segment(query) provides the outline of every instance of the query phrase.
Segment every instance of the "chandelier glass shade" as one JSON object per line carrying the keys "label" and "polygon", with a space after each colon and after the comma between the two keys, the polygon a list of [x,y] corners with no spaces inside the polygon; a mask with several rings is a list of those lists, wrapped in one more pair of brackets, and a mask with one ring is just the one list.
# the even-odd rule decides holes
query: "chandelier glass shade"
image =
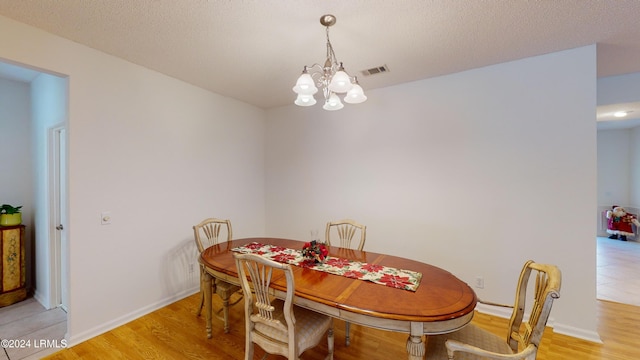
{"label": "chandelier glass shade", "polygon": [[361,86],[359,85],[356,77],[351,77],[345,70],[342,63],[337,61],[332,45],[329,38],[329,27],[335,24],[336,20],[335,16],[331,15],[323,15],[320,19],[320,23],[326,27],[327,50],[324,65],[316,64],[309,66],[304,66],[302,73],[292,90],[298,95],[294,103],[299,106],[311,106],[317,103],[314,97],[320,87],[324,97],[324,102],[323,109],[332,111],[342,109],[344,106],[338,94],[344,94],[344,102],[351,104],[357,104],[366,101],[367,99]]}

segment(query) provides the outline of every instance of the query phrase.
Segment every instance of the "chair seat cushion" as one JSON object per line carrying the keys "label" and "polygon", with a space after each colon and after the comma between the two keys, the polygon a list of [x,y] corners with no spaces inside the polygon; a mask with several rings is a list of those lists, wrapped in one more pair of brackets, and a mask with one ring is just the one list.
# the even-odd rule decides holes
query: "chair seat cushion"
{"label": "chair seat cushion", "polygon": [[[490,351],[502,354],[513,354],[513,352],[506,342],[506,337],[500,337],[494,334],[472,324],[470,324],[460,330],[452,333],[427,337],[426,359],[433,359],[444,360],[448,359],[445,344],[446,340],[456,340],[466,344],[478,347]],[[456,352],[455,357],[456,360],[478,360],[477,356],[460,352]]]}
{"label": "chair seat cushion", "polygon": [[[293,307],[296,322],[295,325],[296,336],[298,343],[299,352],[301,353],[305,350],[317,345],[331,325],[331,317],[296,306]],[[254,331],[260,335],[268,337],[284,343],[288,343],[288,337],[286,332],[262,322],[255,322]],[[273,314],[274,320],[279,320],[286,328],[286,323],[282,309],[282,304],[276,304],[282,300],[276,300],[271,304],[277,308]]]}

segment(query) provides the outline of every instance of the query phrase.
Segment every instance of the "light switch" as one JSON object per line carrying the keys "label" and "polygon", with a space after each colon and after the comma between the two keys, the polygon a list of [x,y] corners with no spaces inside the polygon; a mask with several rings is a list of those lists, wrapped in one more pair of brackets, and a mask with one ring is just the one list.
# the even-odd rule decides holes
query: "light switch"
{"label": "light switch", "polygon": [[111,224],[112,219],[110,211],[106,211],[101,213],[101,223],[102,225],[106,225]]}

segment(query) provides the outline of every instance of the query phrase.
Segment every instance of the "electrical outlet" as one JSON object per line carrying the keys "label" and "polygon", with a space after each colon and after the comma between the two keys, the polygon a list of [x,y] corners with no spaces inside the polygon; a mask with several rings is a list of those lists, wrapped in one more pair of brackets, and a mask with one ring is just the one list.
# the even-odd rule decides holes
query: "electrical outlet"
{"label": "electrical outlet", "polygon": [[484,287],[484,278],[480,276],[477,276],[475,279],[475,287],[478,288],[483,289]]}
{"label": "electrical outlet", "polygon": [[195,271],[195,264],[191,263],[190,265],[189,263],[189,273],[194,273]]}

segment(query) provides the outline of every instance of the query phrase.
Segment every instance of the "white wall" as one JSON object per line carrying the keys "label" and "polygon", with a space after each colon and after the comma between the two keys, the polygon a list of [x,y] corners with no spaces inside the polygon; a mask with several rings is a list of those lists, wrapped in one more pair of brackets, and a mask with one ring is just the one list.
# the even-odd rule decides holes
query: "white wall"
{"label": "white wall", "polygon": [[593,212],[596,207],[596,77],[595,46],[580,48],[367,92],[369,101],[334,112],[325,112],[319,104],[312,108],[289,106],[267,111],[267,233],[272,236],[308,238],[310,229],[322,229],[326,221],[348,217],[368,225],[366,249],[424,261],[445,268],[472,285],[476,276],[484,276],[486,289],[475,289],[481,298],[510,303],[521,265],[528,259],[560,265],[563,275],[562,297],[556,302],[552,313],[556,331],[597,340],[595,313],[595,240]]}
{"label": "white wall", "polygon": [[[598,212],[608,209],[613,205],[620,205],[632,210],[640,208],[640,167],[640,126],[629,129],[607,130],[598,130]],[[632,73],[598,79],[597,92],[597,102],[598,106],[640,101],[640,73]],[[638,114],[631,114],[637,118]]]}
{"label": "white wall", "polygon": [[608,209],[613,205],[628,206],[633,204],[629,202],[630,198],[630,191],[633,183],[631,180],[631,170],[630,166],[631,146],[630,130],[626,129],[620,129],[616,130],[601,130],[597,132],[598,196],[598,205],[606,207]]}
{"label": "white wall", "polygon": [[630,145],[629,165],[630,177],[630,190],[629,203],[636,208],[640,208],[640,127],[636,127],[630,130],[630,136],[631,140]]}
{"label": "white wall", "polygon": [[[68,334],[72,345],[198,290],[198,273],[188,274],[188,265],[196,260],[191,226],[208,216],[232,219],[236,237],[263,235],[265,231],[264,177],[264,110],[220,96],[9,19],[0,16],[0,58],[69,76],[68,160],[69,200],[70,284]],[[112,225],[100,225],[100,212],[112,211]]]}
{"label": "white wall", "polygon": [[[22,222],[25,226],[25,249],[28,257],[32,252],[32,242],[34,209],[32,192],[33,174],[31,166],[31,140],[29,136],[31,130],[30,117],[30,85],[26,83],[0,78],[0,204],[9,204],[15,206],[22,206]],[[31,288],[33,279],[32,267],[27,266],[27,286]],[[31,261],[27,261],[27,265],[31,265]]]}
{"label": "white wall", "polygon": [[[602,208],[616,204],[622,204],[623,206],[639,208],[640,204],[640,178],[640,126],[628,130],[598,131],[598,204]],[[598,105],[608,105],[640,101],[640,72],[622,75],[605,77],[598,80]],[[611,172],[602,172],[600,162],[610,161],[613,163],[603,166],[614,167],[619,171]],[[606,159],[600,159],[600,146],[606,147],[610,152]],[[609,197],[613,197],[615,201],[606,203]],[[631,114],[632,118],[638,118],[640,114]],[[607,187],[601,186],[601,182],[607,183]],[[612,159],[618,157],[617,161]]]}
{"label": "white wall", "polygon": [[[640,101],[640,73],[631,73],[622,75],[606,77],[598,79],[597,90],[597,105],[605,105]],[[637,113],[632,116],[638,115]]]}
{"label": "white wall", "polygon": [[30,186],[32,174],[30,165],[31,145],[29,135],[31,127],[30,120],[30,85],[26,83],[0,78],[0,152],[1,156],[0,167],[0,203],[10,204],[14,206],[23,206],[23,222],[28,225],[33,210],[31,202],[31,190]]}
{"label": "white wall", "polygon": [[640,151],[640,139],[634,140],[633,134],[640,134],[630,129],[617,129],[613,130],[597,130],[597,192],[598,206],[596,211],[598,236],[608,236],[606,219],[603,214],[615,205],[624,206],[630,213],[638,214],[638,203],[634,201],[638,193],[637,179],[639,179],[638,170],[633,165],[637,160],[637,155]]}

